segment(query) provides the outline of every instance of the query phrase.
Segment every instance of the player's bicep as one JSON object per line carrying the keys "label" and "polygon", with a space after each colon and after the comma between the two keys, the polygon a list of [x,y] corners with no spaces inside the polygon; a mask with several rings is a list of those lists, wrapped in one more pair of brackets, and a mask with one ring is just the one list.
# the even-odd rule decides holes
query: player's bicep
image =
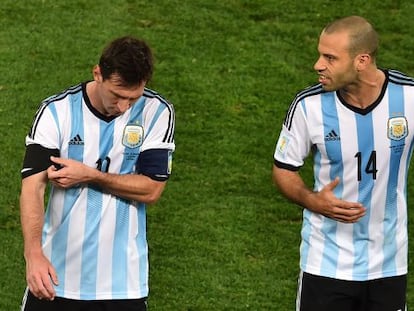
{"label": "player's bicep", "polygon": [[23,167],[21,173],[22,179],[27,177],[38,173],[46,170],[50,165],[54,164],[50,159],[51,156],[59,157],[60,153],[58,149],[52,149],[44,147],[38,144],[28,144],[26,148],[25,156],[23,162]]}
{"label": "player's bicep", "polygon": [[297,109],[291,119],[289,126],[283,125],[276,146],[274,156],[275,164],[283,163],[290,168],[300,168],[304,163],[304,159],[308,156],[312,146],[310,135],[306,123],[306,119],[302,110],[301,109]]}
{"label": "player's bicep", "polygon": [[137,166],[137,173],[147,176],[156,181],[166,181],[169,177],[171,173],[172,163],[172,150],[164,149],[150,149],[142,152],[139,156]]}
{"label": "player's bicep", "polygon": [[174,115],[174,110],[169,106],[165,106],[165,108],[158,116],[155,120],[147,120],[147,124],[151,124],[150,128],[145,128],[144,131],[148,131],[142,145],[141,149],[142,151],[152,149],[169,149],[174,151],[175,147],[174,140],[175,120]]}

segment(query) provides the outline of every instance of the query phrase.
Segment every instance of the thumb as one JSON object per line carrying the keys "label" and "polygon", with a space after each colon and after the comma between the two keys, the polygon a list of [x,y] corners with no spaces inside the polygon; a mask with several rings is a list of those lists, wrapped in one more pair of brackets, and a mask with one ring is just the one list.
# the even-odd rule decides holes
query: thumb
{"label": "thumb", "polygon": [[332,190],[331,191],[339,184],[340,180],[340,179],[341,178],[337,177],[327,185],[324,187],[328,190]]}
{"label": "thumb", "polygon": [[59,283],[57,275],[55,269],[52,267],[50,267],[49,272],[50,277],[54,285],[58,285]]}
{"label": "thumb", "polygon": [[61,169],[64,165],[65,162],[63,158],[52,156],[51,155],[50,160],[53,162],[54,166],[56,169],[57,170]]}
{"label": "thumb", "polygon": [[57,163],[61,163],[62,159],[60,157],[50,156],[50,160],[53,162]]}

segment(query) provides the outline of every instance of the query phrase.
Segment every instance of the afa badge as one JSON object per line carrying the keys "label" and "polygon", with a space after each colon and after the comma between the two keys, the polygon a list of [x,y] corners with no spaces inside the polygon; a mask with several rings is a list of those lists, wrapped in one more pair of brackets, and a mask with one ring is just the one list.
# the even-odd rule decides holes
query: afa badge
{"label": "afa badge", "polygon": [[138,147],[143,144],[142,143],[144,135],[144,131],[142,126],[138,125],[127,125],[124,129],[122,144],[126,147],[130,148],[134,148]]}
{"label": "afa badge", "polygon": [[388,120],[388,138],[392,140],[397,140],[397,141],[405,138],[408,134],[408,123],[406,118],[404,117],[393,117]]}

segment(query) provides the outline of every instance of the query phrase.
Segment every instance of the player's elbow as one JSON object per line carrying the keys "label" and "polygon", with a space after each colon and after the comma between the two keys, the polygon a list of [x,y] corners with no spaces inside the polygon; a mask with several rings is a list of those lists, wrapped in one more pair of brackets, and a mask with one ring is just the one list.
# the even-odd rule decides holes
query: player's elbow
{"label": "player's elbow", "polygon": [[149,205],[154,204],[159,200],[161,196],[165,186],[165,182],[160,182],[154,181],[150,191],[144,195],[142,197],[140,201]]}
{"label": "player's elbow", "polygon": [[160,195],[149,194],[147,195],[146,195],[140,199],[141,202],[146,204],[151,205],[157,203],[160,197]]}

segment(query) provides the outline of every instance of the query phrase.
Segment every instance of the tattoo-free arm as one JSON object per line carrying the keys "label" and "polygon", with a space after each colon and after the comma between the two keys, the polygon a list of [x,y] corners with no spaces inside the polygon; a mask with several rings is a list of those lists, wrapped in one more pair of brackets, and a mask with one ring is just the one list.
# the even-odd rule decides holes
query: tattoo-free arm
{"label": "tattoo-free arm", "polygon": [[366,211],[362,204],[355,202],[345,201],[336,197],[333,191],[335,187],[339,184],[340,180],[337,178],[329,183],[318,192],[313,191],[307,187],[303,180],[297,171],[291,171],[287,169],[281,168],[274,165],[272,175],[274,183],[284,195],[293,202],[311,211],[342,222],[349,223],[355,222],[365,215]]}
{"label": "tattoo-free arm", "polygon": [[50,166],[47,171],[49,180],[58,187],[69,188],[82,183],[89,184],[93,184],[97,185],[106,191],[114,195],[127,199],[149,204],[155,203],[160,197],[165,187],[166,182],[154,180],[147,176],[139,174],[117,174],[105,173],[74,160],[54,157],[51,158],[53,162],[58,164],[62,167],[58,170],[54,166]]}
{"label": "tattoo-free arm", "polygon": [[149,204],[155,203],[160,197],[165,187],[166,181],[156,181],[144,175],[130,174],[122,175],[98,172],[91,181],[93,183],[98,185],[110,193],[117,196]]}
{"label": "tattoo-free arm", "polygon": [[46,172],[44,171],[25,178],[22,181],[20,199],[20,207],[21,221],[24,244],[24,256],[26,263],[26,278],[29,289],[36,297],[50,300],[54,299],[55,293],[52,283],[56,285],[58,284],[57,276],[54,268],[49,261],[44,255],[42,248],[42,229],[44,221],[44,196],[47,183]]}

